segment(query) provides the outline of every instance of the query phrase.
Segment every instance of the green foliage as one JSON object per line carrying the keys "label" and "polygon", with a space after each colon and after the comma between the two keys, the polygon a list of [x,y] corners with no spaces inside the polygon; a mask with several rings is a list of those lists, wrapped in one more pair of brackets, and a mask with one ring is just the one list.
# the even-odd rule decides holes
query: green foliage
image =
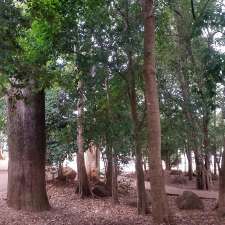
{"label": "green foliage", "polygon": [[59,88],[55,88],[47,92],[46,97],[46,115],[47,137],[47,143],[48,161],[51,163],[57,163],[55,164],[61,163],[67,158],[71,158],[73,153],[75,152],[75,142],[74,140],[76,135],[75,130],[74,123],[73,106],[73,102],[65,91]]}
{"label": "green foliage", "polygon": [[[38,89],[47,89],[46,102],[46,114],[49,161],[59,163],[76,151],[76,119],[77,87],[78,80],[82,79],[84,83],[85,111],[84,134],[86,148],[92,140],[104,150],[109,143],[113,147],[116,153],[121,156],[133,154],[134,145],[128,93],[130,79],[134,80],[136,85],[138,118],[141,122],[140,137],[143,149],[147,146],[145,111],[145,104],[142,75],[143,71],[143,19],[141,6],[138,1],[116,0],[112,1],[96,0],[31,0],[16,2],[8,0],[0,2],[0,49],[0,92],[5,93],[11,84],[22,88],[29,79],[35,79]],[[191,113],[195,122],[198,136],[198,144],[202,147],[203,129],[203,119],[208,120],[210,138],[215,139],[216,135],[220,133],[212,124],[213,113],[218,105],[218,85],[224,85],[224,55],[214,48],[215,44],[222,44],[223,35],[219,38],[215,38],[215,33],[224,34],[224,11],[219,1],[210,1],[206,0],[194,1],[194,13],[189,0],[173,0],[171,1],[156,1],[156,61],[162,124],[162,153],[164,157],[176,158],[178,151],[182,151],[190,133],[192,126],[185,116],[186,110]],[[182,94],[182,85],[180,79],[181,73],[187,87],[187,101]],[[1,130],[5,128],[5,116],[1,116],[0,121]],[[132,78],[128,67],[130,55],[132,58]],[[1,112],[5,111],[5,105],[1,104]]]}

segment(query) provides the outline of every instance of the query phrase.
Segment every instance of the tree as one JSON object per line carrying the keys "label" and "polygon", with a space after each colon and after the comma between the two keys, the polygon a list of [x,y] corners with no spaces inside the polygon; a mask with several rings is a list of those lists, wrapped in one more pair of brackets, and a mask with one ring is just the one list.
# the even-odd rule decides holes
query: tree
{"label": "tree", "polygon": [[[58,166],[59,170],[62,169],[63,163],[65,159],[72,159],[73,154],[75,151],[75,145],[76,141],[75,139],[76,133],[74,121],[76,120],[73,114],[74,108],[74,97],[70,95],[70,93],[55,85],[55,87],[52,87],[51,90],[46,91],[46,119],[47,141],[47,161],[50,165],[55,164]],[[61,174],[60,170],[58,174]]]}
{"label": "tree", "polygon": [[[13,59],[8,61],[6,68],[11,68],[11,70],[5,70],[2,72],[8,79],[9,84],[8,96],[8,135],[9,157],[9,169],[7,197],[8,206],[17,209],[36,211],[42,211],[50,208],[45,187],[45,152],[46,148],[45,125],[45,99],[44,88],[48,86],[47,71],[47,63],[52,52],[53,41],[58,29],[57,13],[51,2],[46,2],[47,4],[43,5],[41,0],[39,1],[29,1],[29,4],[26,2],[26,10],[24,14],[24,18],[28,23],[23,24],[19,23],[16,27],[16,35],[13,40],[14,46],[14,51],[8,56]],[[46,17],[46,11],[49,17],[50,15],[56,20],[48,20]],[[13,2],[10,1],[12,7],[16,8]],[[9,20],[12,21],[10,17],[6,16]],[[22,4],[21,9],[25,6]]]}
{"label": "tree", "polygon": [[147,109],[147,118],[149,145],[149,161],[152,198],[153,198],[152,205],[152,212],[154,221],[156,224],[160,224],[164,222],[169,224],[170,218],[167,197],[166,198],[164,179],[162,168],[161,159],[161,141],[160,118],[159,104],[158,100],[157,85],[155,69],[155,58],[154,54],[155,44],[155,22],[153,0],[145,0],[144,3],[144,68],[145,90]]}
{"label": "tree", "polygon": [[84,156],[84,139],[83,135],[84,111],[84,96],[83,81],[81,80],[79,80],[78,85],[78,99],[79,97],[77,104],[77,142],[78,150],[77,161],[78,177],[79,189],[79,193],[82,199],[83,198],[91,195],[88,178],[85,165]]}
{"label": "tree", "polygon": [[50,208],[48,201],[45,184],[45,150],[46,146],[45,133],[45,109],[44,92],[42,91],[34,92],[35,88],[34,84],[31,83],[29,86],[22,90],[23,96],[21,100],[15,100],[15,93],[8,97],[8,140],[9,156],[8,179],[7,203],[9,207],[12,207],[18,210],[24,210],[39,211],[46,210]]}

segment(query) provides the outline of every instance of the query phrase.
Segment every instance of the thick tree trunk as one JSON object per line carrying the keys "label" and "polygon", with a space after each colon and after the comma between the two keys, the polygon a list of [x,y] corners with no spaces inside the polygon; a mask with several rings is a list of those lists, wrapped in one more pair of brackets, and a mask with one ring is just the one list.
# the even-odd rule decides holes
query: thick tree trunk
{"label": "thick tree trunk", "polygon": [[46,147],[45,132],[45,101],[44,92],[33,93],[34,86],[32,85],[23,90],[24,99],[18,101],[13,93],[8,98],[8,138],[9,156],[8,179],[7,202],[8,206],[18,210],[41,211],[50,209],[46,191],[45,174],[45,151]]}
{"label": "thick tree trunk", "polygon": [[218,212],[220,216],[225,216],[225,151],[224,149],[222,156],[222,163],[221,167],[219,171],[219,189],[218,206]]}
{"label": "thick tree trunk", "polygon": [[117,179],[118,173],[118,165],[117,158],[114,152],[112,152],[112,198],[113,204],[119,204],[118,191],[118,183]]}
{"label": "thick tree trunk", "polygon": [[130,102],[131,114],[133,126],[133,137],[135,148],[135,159],[136,157],[135,166],[136,171],[137,187],[137,206],[138,214],[145,214],[148,212],[148,208],[146,195],[145,184],[143,166],[142,152],[141,148],[140,137],[139,130],[140,132],[140,123],[138,118],[137,105],[137,99],[135,87],[135,79],[134,74],[132,70],[133,63],[132,62],[132,56],[129,52],[128,75],[129,75],[128,80],[128,93]]}
{"label": "thick tree trunk", "polygon": [[84,102],[83,83],[81,79],[78,84],[78,92],[79,98],[78,96],[77,111],[77,144],[78,148],[77,159],[78,182],[78,187],[79,193],[81,198],[87,197],[91,195],[88,178],[85,165],[84,156],[84,148],[83,129],[83,122],[84,106]]}
{"label": "thick tree trunk", "polygon": [[151,183],[152,203],[152,211],[153,219],[155,224],[170,223],[170,216],[167,197],[165,191],[165,185],[164,176],[162,168],[161,155],[161,137],[160,116],[156,77],[154,49],[155,49],[155,20],[154,13],[153,0],[145,0],[144,7],[144,70],[145,86],[145,90],[147,109],[147,120],[149,135],[149,142],[150,176]]}

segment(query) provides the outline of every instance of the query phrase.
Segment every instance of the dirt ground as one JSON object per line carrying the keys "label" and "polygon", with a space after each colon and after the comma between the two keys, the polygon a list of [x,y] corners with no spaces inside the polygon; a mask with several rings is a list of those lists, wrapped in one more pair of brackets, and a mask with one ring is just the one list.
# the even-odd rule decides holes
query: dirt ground
{"label": "dirt ground", "polygon": [[[135,200],[135,190],[131,189],[127,194],[120,195],[120,205],[113,205],[110,198],[100,198],[102,199],[93,198],[82,200],[75,194],[73,186],[56,186],[51,184],[47,186],[48,190],[48,194],[52,208],[49,212],[35,213],[16,211],[8,208],[6,204],[6,198],[5,194],[1,194],[0,199],[0,225],[153,225],[151,214],[144,216],[138,216],[137,213],[136,208],[130,205],[131,198]],[[225,219],[219,219],[216,213],[213,209],[216,203],[216,199],[204,200],[205,210],[180,210],[176,207],[175,202],[176,196],[168,196],[169,200],[170,208],[174,216],[174,225],[225,225]]]}

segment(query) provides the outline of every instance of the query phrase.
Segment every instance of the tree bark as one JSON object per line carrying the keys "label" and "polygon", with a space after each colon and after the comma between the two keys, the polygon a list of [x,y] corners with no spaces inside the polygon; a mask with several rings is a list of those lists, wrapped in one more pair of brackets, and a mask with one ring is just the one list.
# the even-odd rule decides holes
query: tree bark
{"label": "tree bark", "polygon": [[165,191],[165,185],[164,176],[162,168],[161,153],[161,138],[160,115],[157,88],[156,74],[155,67],[155,58],[154,54],[155,48],[155,22],[153,0],[145,0],[144,5],[144,68],[145,90],[147,109],[147,120],[149,135],[149,146],[150,178],[151,182],[152,204],[152,213],[155,224],[160,224],[164,223],[169,224],[171,219],[170,216],[167,197]]}
{"label": "tree bark", "polygon": [[218,206],[218,212],[220,216],[225,216],[225,151],[224,149],[222,156],[222,162],[221,167],[219,171],[219,189]]}
{"label": "tree bark", "polygon": [[213,163],[214,179],[215,178],[217,177],[217,156],[216,149],[213,155],[214,160]]}
{"label": "tree bark", "polygon": [[118,173],[118,166],[116,154],[114,152],[112,148],[112,198],[113,204],[119,204],[118,191],[118,183],[117,179]]}
{"label": "tree bark", "polygon": [[138,214],[142,214],[143,215],[145,214],[149,211],[148,208],[146,195],[145,184],[143,166],[142,152],[141,148],[140,135],[140,126],[139,128],[140,122],[138,118],[137,105],[137,97],[135,87],[135,79],[132,67],[133,65],[132,56],[129,52],[128,59],[129,59],[128,66],[128,92],[130,104],[132,121],[133,125],[133,137],[135,148],[135,159],[136,157],[135,164],[136,173],[137,185],[137,206]]}
{"label": "tree bark", "polygon": [[78,94],[77,113],[77,144],[78,148],[77,159],[78,182],[78,187],[79,193],[81,198],[87,197],[91,195],[90,187],[89,186],[89,182],[86,170],[84,158],[84,145],[83,132],[83,128],[84,104],[84,100],[83,85],[83,81],[81,80],[79,80],[78,85]]}
{"label": "tree bark", "polygon": [[22,91],[24,99],[17,100],[14,94],[8,97],[8,138],[9,156],[8,179],[7,202],[8,206],[18,210],[39,211],[48,210],[50,207],[47,196],[45,178],[45,152],[46,148],[45,127],[45,103],[44,90],[36,93],[32,92],[35,88],[33,84],[31,84]]}
{"label": "tree bark", "polygon": [[63,171],[63,163],[61,162],[59,162],[58,173],[58,179],[60,180],[64,180]]}
{"label": "tree bark", "polygon": [[171,161],[169,152],[167,152],[165,158],[165,160],[166,170],[170,171],[171,169]]}
{"label": "tree bark", "polygon": [[112,193],[112,162],[113,164],[112,160],[113,162],[112,157],[112,151],[110,147],[108,146],[105,147],[107,148],[106,151],[107,164],[106,169],[106,186],[110,193]]}
{"label": "tree bark", "polygon": [[187,147],[186,152],[186,154],[188,162],[188,176],[189,180],[192,180],[193,178],[193,174],[192,159],[192,153],[190,149],[188,148],[190,147]]}

